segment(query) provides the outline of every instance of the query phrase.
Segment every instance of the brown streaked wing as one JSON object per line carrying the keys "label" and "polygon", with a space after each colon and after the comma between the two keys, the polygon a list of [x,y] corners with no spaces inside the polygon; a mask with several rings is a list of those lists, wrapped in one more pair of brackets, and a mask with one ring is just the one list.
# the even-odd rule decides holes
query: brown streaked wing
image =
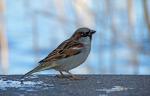
{"label": "brown streaked wing", "polygon": [[55,60],[69,57],[73,55],[76,55],[80,53],[82,51],[79,49],[72,49],[75,47],[81,47],[84,45],[76,41],[72,40],[68,41],[70,40],[67,40],[62,43],[53,51],[44,59],[39,62],[40,63],[48,62],[51,61],[55,61]]}

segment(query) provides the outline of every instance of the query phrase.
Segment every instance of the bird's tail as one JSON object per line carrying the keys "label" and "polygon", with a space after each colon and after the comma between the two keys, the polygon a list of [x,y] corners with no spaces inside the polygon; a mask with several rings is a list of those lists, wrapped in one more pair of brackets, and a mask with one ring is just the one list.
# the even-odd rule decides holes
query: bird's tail
{"label": "bird's tail", "polygon": [[32,70],[28,72],[24,75],[20,78],[22,79],[36,72],[41,71],[42,67],[40,66],[38,66]]}
{"label": "bird's tail", "polygon": [[24,75],[20,78],[22,79],[36,72],[37,72],[36,68],[28,72]]}
{"label": "bird's tail", "polygon": [[43,68],[42,64],[38,66],[24,75],[20,78],[22,79],[36,72],[38,72],[43,70],[52,69],[50,68],[57,66],[55,64],[51,64],[53,65],[46,67],[45,65]]}

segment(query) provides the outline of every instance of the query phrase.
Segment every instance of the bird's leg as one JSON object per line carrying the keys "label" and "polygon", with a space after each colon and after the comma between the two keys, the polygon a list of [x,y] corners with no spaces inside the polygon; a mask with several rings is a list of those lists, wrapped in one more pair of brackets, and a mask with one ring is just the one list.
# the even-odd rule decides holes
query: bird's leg
{"label": "bird's leg", "polygon": [[65,76],[62,71],[58,71],[60,72],[60,75],[56,75],[56,77],[61,78],[65,78]]}
{"label": "bird's leg", "polygon": [[65,76],[62,71],[59,71],[61,75],[62,78],[65,78]]}
{"label": "bird's leg", "polygon": [[68,73],[70,75],[69,79],[72,80],[82,80],[86,78],[81,78],[73,75],[73,74],[68,71],[65,72]]}
{"label": "bird's leg", "polygon": [[63,71],[59,71],[62,77],[63,76],[65,75],[61,72]]}

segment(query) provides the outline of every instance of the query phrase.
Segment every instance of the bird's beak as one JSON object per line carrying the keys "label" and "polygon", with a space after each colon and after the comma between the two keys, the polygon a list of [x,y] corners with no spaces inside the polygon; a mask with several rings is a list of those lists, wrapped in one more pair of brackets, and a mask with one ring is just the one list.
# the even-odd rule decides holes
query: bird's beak
{"label": "bird's beak", "polygon": [[90,30],[91,35],[92,34],[96,33],[96,31],[94,30]]}

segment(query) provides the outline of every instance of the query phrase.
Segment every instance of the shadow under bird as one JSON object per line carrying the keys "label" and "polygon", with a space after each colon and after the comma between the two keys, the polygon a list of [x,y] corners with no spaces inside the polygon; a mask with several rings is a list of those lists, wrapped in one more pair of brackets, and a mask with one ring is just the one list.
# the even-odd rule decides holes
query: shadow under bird
{"label": "shadow under bird", "polygon": [[45,58],[39,62],[39,65],[32,70],[27,73],[26,74],[22,76],[22,79],[36,72],[42,71],[44,70],[55,69],[55,70],[60,72],[60,77],[64,78],[65,76],[63,72],[65,72],[69,74],[69,79],[79,79],[79,77],[77,77],[70,73],[69,71],[74,68],[79,66],[80,65],[86,60],[90,52],[91,48],[92,35],[97,31],[92,30],[88,28],[80,28],[75,31],[75,32],[71,37],[63,42]]}

